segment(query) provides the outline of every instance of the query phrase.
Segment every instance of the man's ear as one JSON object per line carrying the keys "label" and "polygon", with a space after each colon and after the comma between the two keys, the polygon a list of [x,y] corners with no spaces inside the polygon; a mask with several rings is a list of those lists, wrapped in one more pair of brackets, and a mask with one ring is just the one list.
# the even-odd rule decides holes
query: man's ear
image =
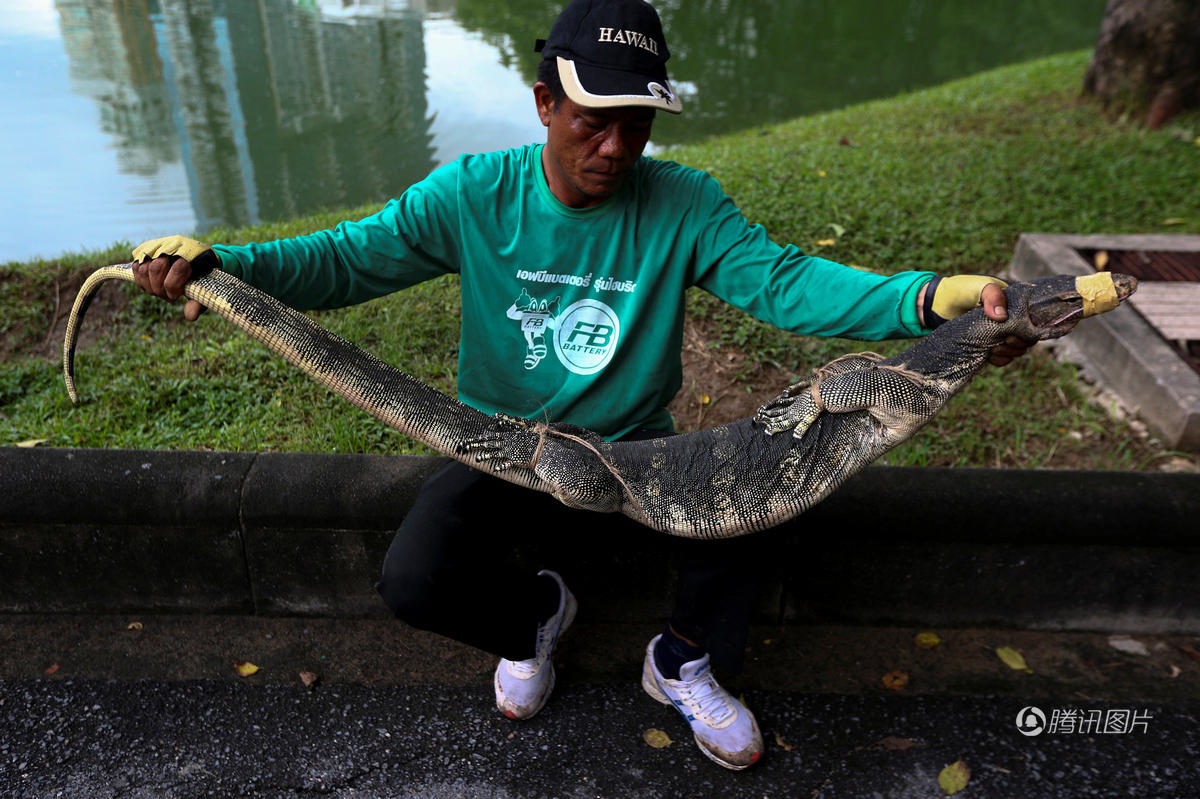
{"label": "man's ear", "polygon": [[553,94],[548,86],[542,82],[536,82],[533,87],[533,91],[538,114],[540,120],[543,125],[548,127],[554,112],[554,101]]}

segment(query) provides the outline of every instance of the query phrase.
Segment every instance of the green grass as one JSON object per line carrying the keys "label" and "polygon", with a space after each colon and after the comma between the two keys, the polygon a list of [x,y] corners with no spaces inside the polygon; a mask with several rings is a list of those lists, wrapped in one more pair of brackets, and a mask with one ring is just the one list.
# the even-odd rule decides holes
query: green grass
{"label": "green grass", "polygon": [[[1103,233],[1200,233],[1196,188],[1200,181],[1200,114],[1188,114],[1159,132],[1147,132],[1128,120],[1107,120],[1096,106],[1078,95],[1088,54],[1073,53],[997,70],[922,92],[731,135],[671,151],[666,156],[708,170],[719,179],[750,220],[762,223],[778,239],[831,259],[889,273],[911,268],[994,273],[1004,270],[1020,232]],[[97,265],[128,259],[128,242],[105,251],[0,267],[0,344],[7,356],[0,378],[0,444],[44,438],[46,445],[67,446],[386,452],[411,451],[409,443],[309,381],[211,314],[193,326],[180,321],[178,310],[121,285],[107,315],[96,309],[89,318],[92,338],[81,345],[76,370],[84,404],[72,409],[63,389],[56,354],[62,335],[46,336],[57,305],[68,303],[81,276]],[[1074,371],[1042,352],[1012,367],[988,370],[920,435],[888,456],[891,463],[996,466],[1155,469],[1166,455],[1092,401]],[[317,315],[322,323],[429,383],[453,390],[459,312],[456,283],[449,277],[355,308]],[[774,363],[795,374],[863,344],[793,337],[768,327],[695,291],[688,305],[717,331],[711,344],[747,353],[746,381],[753,391],[776,391],[749,383],[757,362]],[[235,243],[302,234],[375,209],[358,207],[244,229],[208,231],[206,240]],[[891,353],[900,343],[870,346]]]}
{"label": "green grass", "polygon": [[[76,379],[82,405],[73,408],[64,390],[59,357],[18,357],[0,376],[0,443],[45,439],[45,445],[143,448],[355,452],[414,452],[411,442],[346,404],[219,318],[208,313],[193,325],[182,321],[178,308],[137,292],[130,283],[102,287],[101,291],[118,294],[113,302],[120,310],[106,318],[89,311],[87,322],[102,326],[103,340],[81,343],[76,354]],[[453,393],[458,327],[457,286],[450,278],[443,278],[349,311],[314,314],[322,324],[445,391]]]}

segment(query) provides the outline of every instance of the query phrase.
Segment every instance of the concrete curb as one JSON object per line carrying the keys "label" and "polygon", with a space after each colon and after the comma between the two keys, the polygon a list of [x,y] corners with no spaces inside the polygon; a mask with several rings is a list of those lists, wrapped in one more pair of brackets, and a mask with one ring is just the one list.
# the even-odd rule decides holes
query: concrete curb
{"label": "concrete curb", "polygon": [[[14,448],[0,448],[0,612],[184,612],[375,616],[387,615],[372,586],[392,535],[422,483],[442,459],[416,456],[190,452]],[[832,497],[795,521],[760,536],[767,587],[760,606],[760,622],[886,623],[912,625],[999,625],[1031,628],[1200,632],[1200,600],[1193,587],[1200,564],[1200,475],[875,467],[857,476]],[[671,538],[600,515],[600,534],[578,536],[556,555],[570,559],[573,591],[586,598],[589,621],[643,621],[667,614],[672,582],[668,553]],[[536,563],[544,553],[522,549],[517,557]]]}

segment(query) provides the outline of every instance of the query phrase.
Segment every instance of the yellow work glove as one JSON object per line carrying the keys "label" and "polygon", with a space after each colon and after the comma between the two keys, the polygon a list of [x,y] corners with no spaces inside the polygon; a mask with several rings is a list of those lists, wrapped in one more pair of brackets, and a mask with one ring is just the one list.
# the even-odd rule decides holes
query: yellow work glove
{"label": "yellow work glove", "polygon": [[193,264],[197,273],[219,266],[219,260],[210,246],[184,236],[176,235],[149,240],[137,246],[132,252],[133,260],[139,262],[147,261],[165,255],[171,255],[184,258]]}
{"label": "yellow work glove", "polygon": [[926,285],[923,310],[925,327],[933,329],[947,321],[980,306],[982,293],[985,286],[994,284],[1007,289],[1008,283],[992,276],[984,275],[958,275],[943,278],[935,277]]}
{"label": "yellow work glove", "polygon": [[[219,257],[210,246],[187,237],[178,235],[148,240],[132,250],[134,280],[142,290],[170,301],[178,299],[183,293],[186,281],[205,275],[221,266]],[[203,305],[189,298],[184,307],[184,317],[190,321],[195,321],[204,311]],[[159,261],[157,267],[151,264],[164,256],[166,263]],[[188,264],[186,269],[181,260],[186,260]]]}

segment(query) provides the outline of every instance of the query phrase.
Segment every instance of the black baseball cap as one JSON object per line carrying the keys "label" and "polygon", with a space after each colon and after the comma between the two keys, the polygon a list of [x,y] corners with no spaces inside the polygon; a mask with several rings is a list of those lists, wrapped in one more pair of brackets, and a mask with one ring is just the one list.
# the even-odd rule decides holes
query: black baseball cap
{"label": "black baseball cap", "polygon": [[576,103],[589,107],[646,106],[677,114],[682,112],[682,103],[668,82],[665,64],[669,56],[659,16],[652,6],[643,0],[573,0],[560,14],[546,40],[538,40],[536,48],[547,59],[556,58],[560,79],[567,96]]}

